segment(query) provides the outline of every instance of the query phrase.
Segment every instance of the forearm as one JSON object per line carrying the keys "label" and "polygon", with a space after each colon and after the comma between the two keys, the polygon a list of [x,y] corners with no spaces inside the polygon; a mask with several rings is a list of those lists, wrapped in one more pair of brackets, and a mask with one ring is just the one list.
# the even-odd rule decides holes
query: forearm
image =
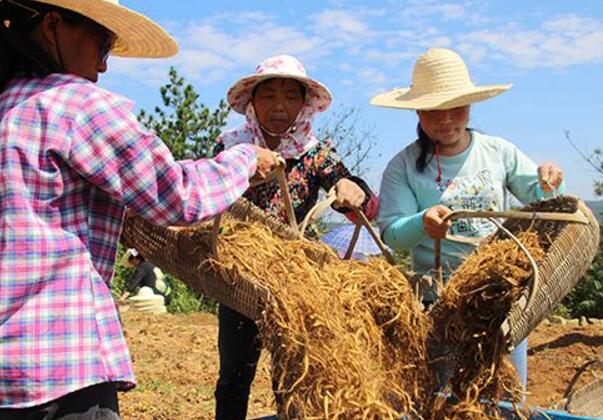
{"label": "forearm", "polygon": [[426,211],[422,211],[413,215],[400,218],[390,224],[385,228],[382,236],[385,243],[392,248],[398,250],[410,250],[417,246],[422,241],[428,238],[423,226],[423,216]]}

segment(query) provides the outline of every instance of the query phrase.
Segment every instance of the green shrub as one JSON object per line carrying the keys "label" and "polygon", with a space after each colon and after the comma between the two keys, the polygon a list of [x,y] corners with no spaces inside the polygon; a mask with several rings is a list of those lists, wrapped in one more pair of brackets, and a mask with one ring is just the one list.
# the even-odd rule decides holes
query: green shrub
{"label": "green shrub", "polygon": [[175,313],[188,314],[199,311],[213,313],[217,313],[217,304],[214,300],[195,292],[181,281],[168,274],[169,281],[172,288],[172,300],[167,308],[170,313]]}
{"label": "green shrub", "polygon": [[582,316],[596,318],[603,318],[603,228],[601,228],[601,235],[599,249],[591,267],[583,278],[572,291],[563,301],[563,304],[567,309],[571,317],[576,318]]}

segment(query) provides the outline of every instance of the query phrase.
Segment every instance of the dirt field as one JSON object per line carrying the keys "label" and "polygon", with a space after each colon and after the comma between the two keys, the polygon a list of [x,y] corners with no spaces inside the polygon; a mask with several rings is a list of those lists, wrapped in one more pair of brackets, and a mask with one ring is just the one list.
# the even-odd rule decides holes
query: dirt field
{"label": "dirt field", "polygon": [[[189,316],[161,315],[151,315],[123,312],[122,317],[138,380],[138,388],[122,395],[120,401],[123,419],[211,419],[213,415],[213,392],[218,370],[217,335],[217,319],[210,314],[197,314]],[[588,359],[597,356],[603,357],[603,324],[585,325],[540,325],[529,338],[529,404],[547,407],[559,401],[575,373]],[[268,361],[263,353],[250,401],[250,418],[274,412],[269,382]]]}

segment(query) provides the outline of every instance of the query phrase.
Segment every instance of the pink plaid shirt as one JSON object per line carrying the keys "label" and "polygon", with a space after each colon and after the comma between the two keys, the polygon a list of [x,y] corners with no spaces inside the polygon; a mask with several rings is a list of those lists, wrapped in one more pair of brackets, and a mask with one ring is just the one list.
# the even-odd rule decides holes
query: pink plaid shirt
{"label": "pink plaid shirt", "polygon": [[246,144],[224,152],[214,159],[176,162],[167,148],[157,137],[143,129],[136,120],[131,102],[76,76],[53,74],[43,79],[13,80],[0,96],[0,408],[17,408],[38,405],[87,386],[106,381],[119,382],[122,388],[133,387],[134,379],[130,358],[110,290],[117,245],[126,206],[157,224],[188,223],[208,218],[226,209],[248,188],[248,179],[256,170],[256,155]]}

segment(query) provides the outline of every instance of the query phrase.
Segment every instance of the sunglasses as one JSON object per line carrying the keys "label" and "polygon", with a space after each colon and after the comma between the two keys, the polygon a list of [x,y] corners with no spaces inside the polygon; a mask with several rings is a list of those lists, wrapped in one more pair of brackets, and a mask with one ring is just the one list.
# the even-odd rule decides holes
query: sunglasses
{"label": "sunglasses", "polygon": [[97,58],[97,65],[106,62],[111,51],[115,44],[117,37],[114,33],[102,25],[93,20],[79,14],[65,10],[65,11],[62,10],[58,13],[69,23],[82,25],[98,40],[99,50]]}
{"label": "sunglasses", "polygon": [[82,22],[85,26],[89,28],[96,38],[100,40],[99,45],[99,51],[97,59],[97,64],[105,63],[109,55],[115,44],[117,37],[114,33],[103,26],[88,18],[84,18]]}
{"label": "sunglasses", "polygon": [[25,4],[14,0],[0,0],[0,4],[4,1],[19,8],[29,14],[28,19],[35,21],[42,18],[44,13],[50,11],[56,11],[61,14],[62,18],[68,23],[77,25],[80,24],[86,27],[100,40],[99,45],[99,51],[97,59],[97,65],[106,62],[111,51],[115,44],[117,37],[113,32],[95,21],[75,12],[65,9],[57,7],[49,8],[44,8],[41,4],[38,10]]}

